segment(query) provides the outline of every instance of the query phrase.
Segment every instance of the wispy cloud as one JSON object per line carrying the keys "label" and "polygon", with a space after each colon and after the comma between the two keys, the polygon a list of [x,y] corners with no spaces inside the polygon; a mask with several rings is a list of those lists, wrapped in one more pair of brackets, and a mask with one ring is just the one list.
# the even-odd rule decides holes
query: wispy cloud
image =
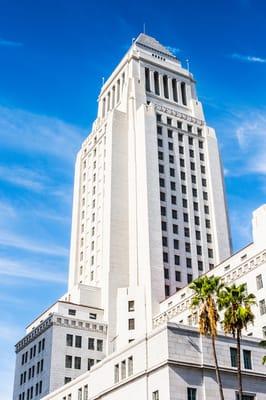
{"label": "wispy cloud", "polygon": [[15,41],[8,40],[1,38],[0,39],[0,46],[7,47],[19,47],[23,46],[23,43]]}
{"label": "wispy cloud", "polygon": [[246,62],[255,63],[262,63],[260,64],[266,63],[266,58],[264,58],[248,55],[244,55],[236,53],[233,53],[231,56],[231,58]]}
{"label": "wispy cloud", "polygon": [[68,257],[68,250],[63,247],[54,245],[50,243],[41,243],[37,242],[32,238],[28,238],[20,236],[14,233],[9,233],[5,231],[0,231],[0,246],[11,247],[30,252],[43,254],[60,257]]}
{"label": "wispy cloud", "polygon": [[62,283],[66,283],[66,275],[64,274],[53,271],[51,266],[45,265],[45,269],[42,265],[35,265],[27,262],[8,260],[10,259],[5,259],[1,258],[0,261],[0,275],[5,276],[9,276],[26,279],[41,281],[45,282]]}
{"label": "wispy cloud", "polygon": [[[87,132],[79,127],[67,123],[59,119],[42,115],[34,114],[28,111],[0,106],[0,145],[5,148],[15,149],[24,152],[42,154],[52,156],[62,161],[66,161],[72,163],[83,139],[86,137]],[[23,137],[23,141],[18,139]]]}
{"label": "wispy cloud", "polygon": [[17,186],[36,191],[41,191],[44,187],[44,182],[48,179],[44,175],[36,171],[31,170],[20,166],[8,167],[4,166],[0,166],[0,180],[5,181]]}
{"label": "wispy cloud", "polygon": [[175,55],[178,55],[176,54],[180,53],[181,50],[180,49],[176,47],[166,46],[166,47],[169,51]]}

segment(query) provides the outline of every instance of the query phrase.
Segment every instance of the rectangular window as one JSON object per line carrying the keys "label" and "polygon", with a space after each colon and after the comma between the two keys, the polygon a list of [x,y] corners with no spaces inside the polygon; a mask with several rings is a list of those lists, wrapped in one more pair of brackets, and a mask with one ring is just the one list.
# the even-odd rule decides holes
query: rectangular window
{"label": "rectangular window", "polygon": [[82,388],[79,388],[78,391],[78,400],[82,400]]}
{"label": "rectangular window", "polygon": [[164,192],[160,192],[160,201],[165,201],[165,193]]}
{"label": "rectangular window", "polygon": [[75,336],[75,347],[80,348],[82,347],[82,337],[80,336]]}
{"label": "rectangular window", "polygon": [[174,249],[179,249],[179,241],[176,239],[173,240]]}
{"label": "rectangular window", "polygon": [[153,392],[152,395],[152,400],[159,400],[159,391],[157,390]]}
{"label": "rectangular window", "polygon": [[167,247],[168,246],[168,242],[167,237],[162,237],[162,243],[163,247]]}
{"label": "rectangular window", "polygon": [[121,363],[121,379],[125,379],[126,377],[126,360],[123,360]]}
{"label": "rectangular window", "polygon": [[97,339],[97,351],[101,351],[102,353],[103,349],[103,340],[99,339]]}
{"label": "rectangular window", "polygon": [[71,377],[64,377],[64,384],[66,384],[70,382],[71,381]]}
{"label": "rectangular window", "polygon": [[256,277],[257,290],[262,289],[260,288],[264,288],[263,287],[262,275],[260,274],[257,276]]}
{"label": "rectangular window", "polygon": [[187,390],[187,400],[196,400],[197,398],[197,390],[196,388],[192,388],[188,387]]}
{"label": "rectangular window", "polygon": [[165,285],[165,295],[167,298],[170,294],[170,289],[169,285]]}
{"label": "rectangular window", "polygon": [[161,215],[164,216],[166,215],[166,207],[161,206]]}
{"label": "rectangular window", "polygon": [[169,270],[165,268],[164,269],[164,277],[165,279],[169,279]]}
{"label": "rectangular window", "polygon": [[188,205],[187,199],[182,199],[182,204],[185,209],[186,207],[187,209]]}
{"label": "rectangular window", "polygon": [[175,182],[170,182],[171,191],[172,190],[176,190],[176,186]]}
{"label": "rectangular window", "polygon": [[163,252],[163,261],[166,263],[168,263],[168,253],[164,252]]}
{"label": "rectangular window", "polygon": [[95,339],[93,338],[88,338],[88,349],[90,350],[94,350],[95,349],[94,342],[95,344]]}
{"label": "rectangular window", "polygon": [[180,161],[180,165],[181,167],[185,167],[185,160],[182,158],[180,158],[179,163]]}
{"label": "rectangular window", "polygon": [[94,364],[95,360],[90,358],[88,358],[88,370],[92,369],[91,368]]}
{"label": "rectangular window", "polygon": [[199,271],[203,271],[203,262],[199,260],[198,263],[198,269]]}
{"label": "rectangular window", "polygon": [[72,368],[72,356],[68,355],[66,355],[65,358],[65,367],[68,368]]}
{"label": "rectangular window", "polygon": [[168,138],[173,138],[173,131],[168,129]]}
{"label": "rectangular window", "polygon": [[115,383],[119,382],[119,364],[116,364],[114,367],[114,381]]}
{"label": "rectangular window", "polygon": [[85,385],[84,388],[84,400],[88,400],[88,385]]}
{"label": "rectangular window", "polygon": [[132,356],[128,358],[128,376],[131,376],[133,373],[133,358]]}
{"label": "rectangular window", "polygon": [[247,350],[243,350],[243,354],[244,368],[247,369],[252,369],[251,352],[252,351]]}
{"label": "rectangular window", "polygon": [[237,349],[235,348],[231,348],[230,346],[230,354],[231,366],[233,367],[237,367]]}
{"label": "rectangular window", "polygon": [[172,142],[168,142],[168,148],[169,150],[173,150],[173,143]]}
{"label": "rectangular window", "polygon": [[161,224],[162,231],[167,231],[167,223],[164,221],[162,221]]}
{"label": "rectangular window", "polygon": [[129,319],[128,320],[128,330],[134,330],[135,328],[135,319],[131,318]]}
{"label": "rectangular window", "polygon": [[81,369],[81,357],[75,357],[74,364],[75,369]]}
{"label": "rectangular window", "polygon": [[177,281],[181,281],[181,272],[179,271],[175,271],[175,280]]}
{"label": "rectangular window", "polygon": [[173,223],[172,229],[173,227],[173,232],[174,234],[178,234],[178,225],[174,224]]}
{"label": "rectangular window", "polygon": [[174,257],[175,265],[180,265],[180,256],[179,255],[175,255]]}
{"label": "rectangular window", "polygon": [[175,176],[175,169],[174,168],[170,168],[170,176],[173,177]]}
{"label": "rectangular window", "polygon": [[131,300],[132,301],[128,301],[128,312],[132,312],[135,311],[135,302]]}
{"label": "rectangular window", "polygon": [[187,268],[192,268],[192,262],[191,258],[186,258],[186,264]]}
{"label": "rectangular window", "polygon": [[172,210],[172,217],[173,219],[177,219],[177,211],[176,210]]}

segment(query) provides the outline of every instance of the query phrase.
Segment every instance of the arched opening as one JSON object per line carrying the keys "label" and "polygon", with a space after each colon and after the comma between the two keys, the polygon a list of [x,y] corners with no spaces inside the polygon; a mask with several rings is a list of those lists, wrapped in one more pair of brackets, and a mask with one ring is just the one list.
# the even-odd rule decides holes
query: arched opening
{"label": "arched opening", "polygon": [[177,85],[176,79],[172,79],[172,84],[173,100],[176,102],[178,102]]}
{"label": "arched opening", "polygon": [[182,101],[183,105],[187,105],[187,99],[186,90],[186,86],[185,82],[181,82],[181,91]]}
{"label": "arched opening", "polygon": [[164,96],[165,98],[169,98],[168,80],[168,79],[167,75],[164,75],[163,78],[163,82]]}
{"label": "arched opening", "polygon": [[148,68],[145,68],[145,85],[146,91],[150,92],[150,72]]}
{"label": "arched opening", "polygon": [[155,93],[156,95],[160,95],[159,80],[159,75],[157,71],[155,71],[154,74],[154,85]]}

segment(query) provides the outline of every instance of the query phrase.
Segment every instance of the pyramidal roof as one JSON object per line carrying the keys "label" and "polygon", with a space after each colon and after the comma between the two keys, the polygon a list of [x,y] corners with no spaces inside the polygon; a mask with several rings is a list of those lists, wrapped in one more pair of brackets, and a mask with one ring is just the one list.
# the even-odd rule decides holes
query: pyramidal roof
{"label": "pyramidal roof", "polygon": [[144,47],[157,51],[166,55],[169,56],[176,58],[173,53],[170,52],[166,47],[161,44],[154,38],[143,33],[141,33],[136,40],[135,43]]}

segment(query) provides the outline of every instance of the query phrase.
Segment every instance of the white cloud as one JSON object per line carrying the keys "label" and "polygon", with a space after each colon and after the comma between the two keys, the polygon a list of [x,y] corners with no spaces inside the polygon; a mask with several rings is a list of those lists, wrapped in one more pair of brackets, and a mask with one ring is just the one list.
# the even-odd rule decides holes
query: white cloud
{"label": "white cloud", "polygon": [[167,49],[172,53],[175,55],[177,55],[181,50],[180,49],[176,47],[166,46],[166,50]]}
{"label": "white cloud", "polygon": [[40,191],[44,189],[44,182],[48,179],[44,175],[36,171],[25,168],[18,166],[14,167],[0,166],[0,180],[8,182],[14,185],[18,186],[35,191]]}
{"label": "white cloud", "polygon": [[235,59],[246,62],[255,63],[266,63],[266,58],[264,58],[253,56],[247,55],[243,55],[236,53],[234,53],[230,56],[234,59]]}
{"label": "white cloud", "polygon": [[50,243],[41,243],[37,242],[33,239],[20,236],[16,234],[4,231],[0,231],[0,245],[2,246],[11,247],[30,252],[44,254],[53,256],[64,257],[68,257],[68,250],[65,248],[59,246],[53,245]]}
{"label": "white cloud", "polygon": [[56,157],[62,161],[73,162],[73,161],[82,141],[86,134],[85,130],[67,123],[57,118],[50,117],[31,113],[27,111],[0,106],[0,146],[11,148],[12,150],[17,149],[24,152],[43,154]]}
{"label": "white cloud", "polygon": [[66,283],[66,275],[64,274],[53,271],[52,267],[46,264],[41,266],[37,265],[24,261],[16,261],[8,259],[2,258],[0,260],[0,275],[5,276],[17,277],[18,278],[34,280],[46,282],[61,283]]}

